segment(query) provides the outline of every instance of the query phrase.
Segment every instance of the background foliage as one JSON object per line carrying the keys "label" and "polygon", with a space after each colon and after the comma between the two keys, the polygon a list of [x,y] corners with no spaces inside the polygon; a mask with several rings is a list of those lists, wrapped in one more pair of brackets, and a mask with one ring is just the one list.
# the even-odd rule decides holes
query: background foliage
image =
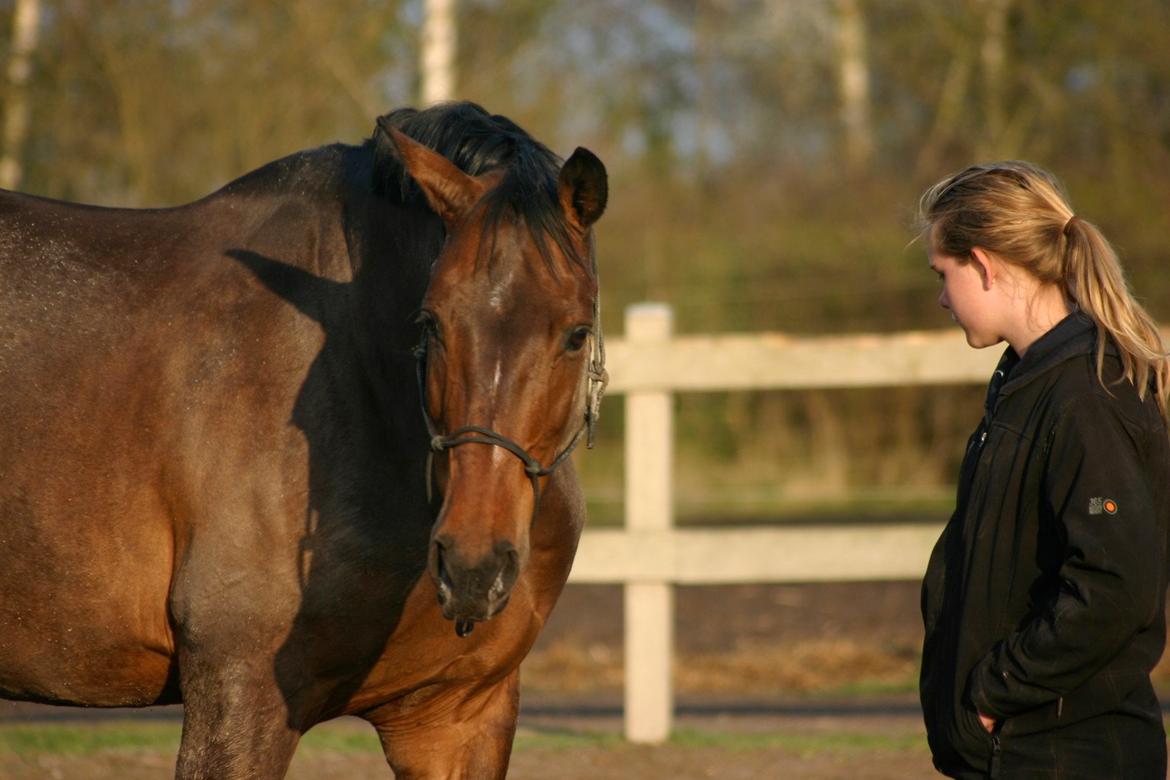
{"label": "background foliage", "polygon": [[[563,155],[582,144],[600,154],[611,172],[611,203],[599,230],[607,330],[618,334],[625,305],[648,298],[672,303],[681,332],[773,330],[812,334],[947,327],[920,245],[913,244],[912,211],[920,190],[946,173],[976,160],[1022,156],[1052,168],[1065,180],[1079,214],[1100,225],[1119,247],[1135,288],[1158,319],[1170,314],[1165,238],[1170,232],[1170,53],[1157,32],[1170,29],[1170,6],[1161,0],[1129,0],[1123,12],[1105,0],[637,0],[463,0],[459,12],[458,95],[510,116]],[[109,205],[160,206],[192,199],[277,156],[335,140],[358,142],[372,131],[375,115],[416,100],[421,1],[42,0],[41,34],[30,83],[31,131],[20,152],[27,192]],[[978,387],[695,396],[679,399],[679,499],[684,516],[770,514],[813,501],[860,499],[871,508],[888,500],[900,513],[919,500],[941,508],[967,431],[980,413]],[[621,403],[607,403],[600,451],[580,460],[601,513],[620,498]],[[0,30],[6,29],[14,8],[0,1]],[[0,58],[9,59],[7,38],[0,34]]]}

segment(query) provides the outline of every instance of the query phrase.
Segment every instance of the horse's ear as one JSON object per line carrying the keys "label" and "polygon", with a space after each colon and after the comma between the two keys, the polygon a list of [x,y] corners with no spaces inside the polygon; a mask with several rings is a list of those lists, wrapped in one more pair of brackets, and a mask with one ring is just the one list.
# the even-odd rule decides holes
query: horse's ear
{"label": "horse's ear", "polygon": [[399,160],[414,181],[418,184],[429,204],[449,228],[458,223],[482,196],[487,188],[484,182],[463,172],[451,161],[393,127],[384,117],[378,117],[378,124],[390,140]]}
{"label": "horse's ear", "polygon": [[584,147],[578,147],[560,170],[558,186],[560,201],[567,217],[583,230],[587,229],[600,218],[606,206],[608,194],[607,173],[604,165],[598,157]]}

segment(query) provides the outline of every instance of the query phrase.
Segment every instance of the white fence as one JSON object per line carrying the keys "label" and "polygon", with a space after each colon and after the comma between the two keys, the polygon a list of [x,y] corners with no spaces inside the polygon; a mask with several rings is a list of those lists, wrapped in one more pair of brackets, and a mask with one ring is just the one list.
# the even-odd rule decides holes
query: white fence
{"label": "white fence", "polygon": [[672,337],[672,312],[663,304],[639,304],[627,310],[625,338],[607,341],[610,392],[626,393],[625,471],[625,530],[585,531],[569,582],[625,584],[625,732],[633,742],[659,742],[670,736],[672,713],[673,585],[696,584],[912,579],[920,577],[940,528],[920,525],[706,530],[673,529],[672,493],[672,396],[674,392],[978,383],[988,380],[1001,349],[972,350],[957,327],[946,331],[839,337],[792,338],[774,334]]}

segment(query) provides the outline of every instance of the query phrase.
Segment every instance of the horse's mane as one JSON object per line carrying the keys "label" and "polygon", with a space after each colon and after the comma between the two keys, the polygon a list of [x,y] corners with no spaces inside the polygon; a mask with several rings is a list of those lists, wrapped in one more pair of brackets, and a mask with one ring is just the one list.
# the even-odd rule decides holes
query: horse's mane
{"label": "horse's mane", "polygon": [[[590,264],[573,247],[568,226],[558,198],[557,185],[562,160],[506,117],[490,114],[479,105],[469,102],[443,103],[426,109],[400,108],[385,115],[389,123],[409,136],[446,157],[467,174],[477,176],[493,169],[502,169],[506,172],[500,183],[487,196],[486,228],[491,232],[506,215],[523,220],[531,231],[546,263],[556,273],[548,242],[551,238],[565,257],[590,272]],[[423,202],[422,193],[399,162],[391,141],[377,126],[367,145],[373,152],[373,186],[375,193],[402,203]]]}

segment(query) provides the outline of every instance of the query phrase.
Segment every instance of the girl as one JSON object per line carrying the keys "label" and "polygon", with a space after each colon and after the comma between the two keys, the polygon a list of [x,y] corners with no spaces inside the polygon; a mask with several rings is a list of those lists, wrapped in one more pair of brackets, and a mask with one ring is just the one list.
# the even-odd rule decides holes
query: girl
{"label": "girl", "polygon": [[921,592],[925,633],[920,692],[935,767],[954,778],[1166,778],[1166,743],[1161,710],[1149,677],[1164,648],[1170,504],[1170,442],[1165,425],[1170,367],[1157,327],[1127,289],[1116,254],[1096,227],[1075,215],[1055,178],[1028,162],[1004,162],[968,168],[928,189],[920,203],[920,222],[931,265],[943,285],[939,300],[976,348],[1008,344],[988,388],[985,415],[968,444],[959,479],[957,507],[932,553]]}

